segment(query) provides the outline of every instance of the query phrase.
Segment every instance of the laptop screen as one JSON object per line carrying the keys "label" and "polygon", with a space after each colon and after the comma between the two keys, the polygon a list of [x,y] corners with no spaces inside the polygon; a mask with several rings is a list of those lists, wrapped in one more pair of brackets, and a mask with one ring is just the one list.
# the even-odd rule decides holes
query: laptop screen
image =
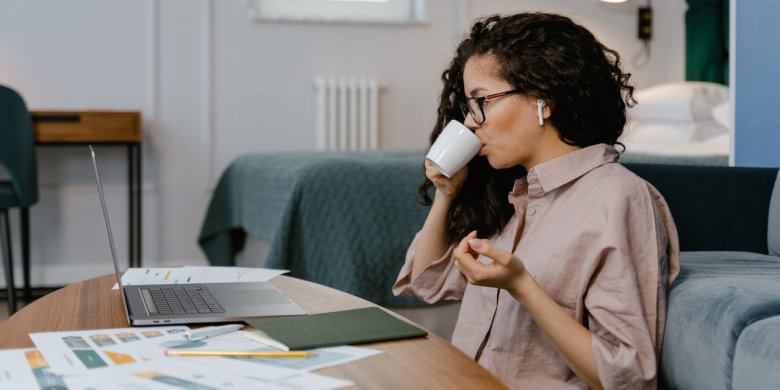
{"label": "laptop screen", "polygon": [[111,228],[105,199],[98,168],[95,152],[92,145],[89,145],[90,152],[95,175],[102,211],[104,219],[114,265],[114,268],[118,284],[120,291],[124,291],[121,279],[117,257]]}

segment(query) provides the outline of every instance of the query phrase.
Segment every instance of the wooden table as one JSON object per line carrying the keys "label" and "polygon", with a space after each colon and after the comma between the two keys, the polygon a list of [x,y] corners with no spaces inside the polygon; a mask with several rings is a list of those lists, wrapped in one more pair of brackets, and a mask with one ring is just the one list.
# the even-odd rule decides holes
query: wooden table
{"label": "wooden table", "polygon": [[[452,388],[501,389],[505,388],[500,382],[473,360],[443,339],[430,333],[426,338],[413,339],[369,344],[365,346],[385,351],[382,354],[316,371],[321,374],[353,381],[360,388],[381,388],[400,389],[419,388],[442,389]],[[0,324],[0,348],[17,348],[34,347],[27,334],[35,332],[128,327],[118,291],[110,289],[117,279],[112,275],[106,275],[69,286],[54,292],[34,302]],[[294,278],[282,276],[273,279],[272,283],[303,308],[309,314],[366,307],[377,306],[372,303],[343,292],[324,286]]]}

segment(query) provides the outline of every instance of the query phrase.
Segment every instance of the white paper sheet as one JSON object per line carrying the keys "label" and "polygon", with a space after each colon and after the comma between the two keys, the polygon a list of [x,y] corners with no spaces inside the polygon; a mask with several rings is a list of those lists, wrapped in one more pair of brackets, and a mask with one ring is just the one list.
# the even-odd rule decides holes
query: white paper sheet
{"label": "white paper sheet", "polygon": [[15,390],[19,389],[40,390],[60,389],[75,390],[110,390],[123,389],[134,390],[213,389],[330,390],[352,385],[352,382],[310,373],[281,369],[256,370],[261,366],[252,365],[253,370],[246,371],[243,364],[236,364],[231,359],[209,358],[170,358],[100,369],[83,374],[66,376],[56,374],[52,372],[42,354],[37,349],[0,350],[0,389]]}
{"label": "white paper sheet", "polygon": [[146,345],[156,345],[149,341],[162,342],[169,338],[180,339],[190,329],[185,326],[169,326],[165,327],[101,329],[82,331],[76,331],[33,333],[29,335],[54,372],[61,374],[82,374],[91,370],[133,363],[159,357],[159,348],[150,348]]}
{"label": "white paper sheet", "polygon": [[51,371],[47,362],[39,351],[35,349],[10,349],[0,351],[0,389],[37,389],[50,388],[58,386],[64,386],[63,378]]}
{"label": "white paper sheet", "polygon": [[[242,363],[241,371],[263,370],[268,369],[275,370],[286,369],[302,371],[309,371],[340,364],[372,356],[380,353],[383,351],[374,349],[346,346],[334,347],[308,350],[317,356],[305,358],[220,358],[216,360],[224,360],[226,364]],[[152,346],[146,344],[127,347],[138,348],[146,348],[145,356],[156,359],[165,357],[164,349],[193,350],[273,351],[278,350],[256,342],[245,337],[246,331],[237,331],[215,337],[202,340],[189,341],[184,338],[183,334],[176,334],[168,337]],[[138,352],[133,354],[142,355]]]}
{"label": "white paper sheet", "polygon": [[289,376],[296,375],[301,371],[291,368],[276,367],[268,365],[257,365],[237,359],[217,357],[213,358],[207,357],[168,357],[164,354],[167,349],[186,350],[212,350],[245,351],[257,350],[260,345],[255,343],[243,336],[244,331],[237,331],[210,338],[191,341],[186,339],[183,333],[178,333],[140,343],[129,344],[125,346],[123,352],[132,356],[140,356],[157,361],[164,360],[182,360],[195,362],[214,368],[239,372],[251,372],[256,375],[267,380],[278,380]]}
{"label": "white paper sheet", "polygon": [[198,358],[178,359],[168,358],[124,366],[119,366],[90,373],[89,377],[73,378],[72,383],[76,384],[81,380],[89,378],[93,383],[96,379],[102,384],[110,384],[104,388],[119,389],[169,390],[176,389],[244,389],[251,390],[256,389],[287,390],[291,389],[310,390],[328,390],[352,385],[352,382],[303,372],[290,371],[287,375],[270,377],[258,371],[238,371],[235,366],[215,365],[211,358]]}
{"label": "white paper sheet", "polygon": [[[184,326],[102,329],[98,330],[37,333],[29,335],[40,351],[40,356],[47,373],[70,389],[80,390],[123,389],[171,389],[174,383],[178,389],[230,388],[235,389],[291,389],[314,390],[333,389],[350,385],[350,382],[307,373],[310,371],[380,354],[380,350],[345,346],[309,350],[316,355],[308,358],[257,358],[165,357],[165,349],[264,351],[276,350],[246,338],[242,330],[202,340],[190,341],[184,337],[188,328]],[[26,367],[20,358],[16,359],[21,362],[9,368],[25,385],[36,379],[30,375],[29,363]]]}
{"label": "white paper sheet", "polygon": [[[307,350],[317,355],[304,359],[286,359],[264,358],[235,358],[235,359],[257,364],[271,366],[279,369],[283,368],[306,371],[310,371],[341,364],[372,356],[382,353],[383,351],[366,348],[362,348],[347,346],[342,346],[338,347],[322,348]],[[270,347],[266,350],[273,350]]]}
{"label": "white paper sheet", "polygon": [[[163,268],[130,268],[122,275],[122,282],[124,286],[151,284],[178,284],[211,283],[252,282],[264,282],[290,271],[262,268],[232,267],[224,267],[210,266],[206,267],[190,266],[185,267]],[[118,285],[114,284],[113,289],[118,289]]]}

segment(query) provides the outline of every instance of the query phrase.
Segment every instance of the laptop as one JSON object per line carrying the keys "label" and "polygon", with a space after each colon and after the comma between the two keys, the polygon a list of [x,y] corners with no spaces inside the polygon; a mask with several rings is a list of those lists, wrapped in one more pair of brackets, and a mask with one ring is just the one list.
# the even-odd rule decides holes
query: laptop
{"label": "laptop", "polygon": [[306,314],[301,308],[270,283],[266,282],[183,284],[123,286],[120,275],[119,267],[105,200],[94,149],[89,145],[102,211],[104,218],[118,285],[128,322],[134,326],[172,324],[226,322],[258,317],[301,315]]}

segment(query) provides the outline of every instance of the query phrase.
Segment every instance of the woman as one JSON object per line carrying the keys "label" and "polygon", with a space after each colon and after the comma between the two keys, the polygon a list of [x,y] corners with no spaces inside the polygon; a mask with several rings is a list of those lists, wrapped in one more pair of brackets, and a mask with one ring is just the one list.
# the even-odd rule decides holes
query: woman
{"label": "woman", "polygon": [[429,205],[428,189],[435,185],[435,195],[426,221],[413,241],[393,293],[415,296],[428,302],[463,300],[452,342],[511,387],[535,389],[566,388],[655,388],[664,327],[666,288],[679,271],[679,253],[676,229],[667,205],[655,188],[617,163],[619,155],[614,148],[626,122],[626,106],[633,102],[629,76],[621,71],[618,53],[601,45],[590,32],[563,16],[537,13],[489,17],[476,22],[442,77],[444,86],[431,143],[450,119],[459,120],[472,129],[483,144],[478,156],[449,180],[425,162],[426,181],[419,190]]}

